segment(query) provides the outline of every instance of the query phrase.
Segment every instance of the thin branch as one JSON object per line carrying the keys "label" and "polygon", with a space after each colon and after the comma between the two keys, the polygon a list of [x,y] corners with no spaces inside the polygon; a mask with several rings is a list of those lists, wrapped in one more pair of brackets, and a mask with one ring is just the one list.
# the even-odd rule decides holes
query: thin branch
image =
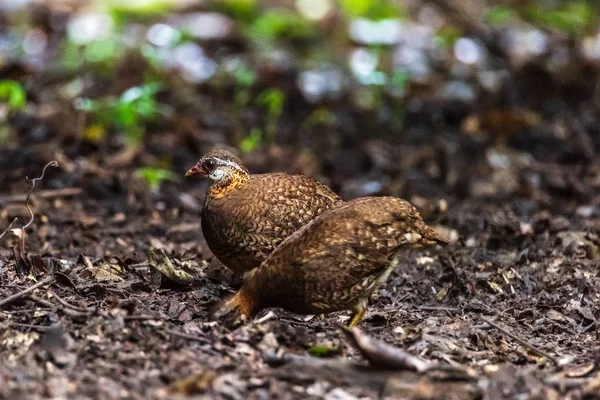
{"label": "thin branch", "polygon": [[54,276],[49,276],[41,281],[31,286],[0,301],[0,307],[15,301],[23,297],[29,293],[40,287],[50,283],[54,280]]}
{"label": "thin branch", "polygon": [[210,339],[205,337],[199,336],[190,335],[176,330],[168,329],[163,329],[162,331],[172,336],[173,336],[193,341],[197,341],[203,343],[210,343],[211,341]]}
{"label": "thin branch", "polygon": [[[68,187],[66,188],[54,189],[40,190],[36,192],[36,198],[41,198],[47,200],[56,198],[69,197],[78,195],[83,192],[83,188],[73,187]],[[18,203],[26,201],[27,195],[25,194],[14,194],[8,195],[0,196],[0,202],[5,203]]]}
{"label": "thin branch", "polygon": [[73,305],[61,297],[55,292],[51,290],[50,292],[53,297],[63,306],[73,310],[80,313],[87,313],[91,312],[95,310],[95,308],[85,308]]}
{"label": "thin branch", "polygon": [[19,323],[10,322],[6,324],[7,327],[14,328],[21,327],[39,331],[44,332],[50,329],[50,327],[48,326],[39,325],[35,325]]}
{"label": "thin branch", "polygon": [[416,307],[420,310],[427,311],[448,311],[453,312],[458,311],[458,309],[453,307],[444,307],[426,306],[420,306]]}
{"label": "thin branch", "polygon": [[21,228],[24,230],[30,226],[33,222],[35,217],[33,212],[29,204],[29,199],[34,190],[37,181],[43,180],[45,173],[46,169],[51,166],[54,167],[58,167],[58,161],[52,160],[45,165],[43,169],[40,177],[30,179],[26,177],[26,181],[32,182],[32,186],[25,200],[26,206],[30,214],[30,221],[25,225]]}
{"label": "thin branch", "polygon": [[32,295],[27,295],[27,299],[32,301],[45,307],[52,307],[54,310],[59,311],[71,318],[76,319],[87,318],[89,315],[89,313],[83,312],[78,312],[67,308],[60,305],[56,305],[53,303],[45,299]]}
{"label": "thin branch", "polygon": [[54,308],[47,307],[49,308],[37,308],[23,309],[11,311],[4,311],[0,312],[0,313],[10,315],[23,314],[27,313],[40,312],[45,312],[54,311]]}
{"label": "thin branch", "polygon": [[13,220],[4,231],[0,235],[0,239],[2,239],[5,235],[12,227],[18,220],[18,219],[16,216]]}
{"label": "thin branch", "polygon": [[505,335],[511,338],[520,344],[526,347],[539,355],[544,357],[549,360],[555,365],[560,367],[559,361],[553,356],[522,339],[510,332],[505,328],[498,324],[483,316],[478,317],[484,322],[493,327]]}
{"label": "thin branch", "polygon": [[123,316],[123,320],[127,321],[140,320],[138,321],[151,320],[158,320],[156,321],[166,320],[167,318],[162,317],[158,316],[144,315],[125,315],[127,316]]}

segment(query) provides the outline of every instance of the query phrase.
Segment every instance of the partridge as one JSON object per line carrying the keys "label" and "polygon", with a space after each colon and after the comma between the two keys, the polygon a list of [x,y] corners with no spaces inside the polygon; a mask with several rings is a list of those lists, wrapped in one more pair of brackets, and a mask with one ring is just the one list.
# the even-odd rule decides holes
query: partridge
{"label": "partridge", "polygon": [[257,268],[245,275],[243,286],[235,295],[221,304],[214,314],[215,318],[233,322],[253,317],[264,308],[279,307],[298,314],[324,314],[337,311],[352,310],[349,327],[355,326],[363,319],[369,297],[388,277],[398,263],[398,254],[408,249],[435,244],[445,246],[451,243],[427,225],[413,205],[401,199],[390,197],[368,197],[346,202],[325,212],[283,241],[275,251]]}
{"label": "partridge", "polygon": [[306,176],[283,173],[251,174],[238,158],[224,150],[214,150],[204,155],[199,162],[187,171],[186,176],[198,176],[207,177],[210,181],[201,215],[201,226],[206,241],[213,254],[227,267],[238,273],[244,273],[258,266],[284,239],[323,212],[342,201],[340,197],[326,186],[315,179]]}

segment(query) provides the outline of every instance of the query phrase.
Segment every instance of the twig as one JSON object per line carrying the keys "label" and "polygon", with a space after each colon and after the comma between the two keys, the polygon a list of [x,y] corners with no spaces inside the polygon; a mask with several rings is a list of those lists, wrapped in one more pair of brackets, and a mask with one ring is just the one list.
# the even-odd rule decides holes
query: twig
{"label": "twig", "polygon": [[39,304],[45,307],[52,307],[53,310],[59,311],[73,319],[80,319],[87,318],[90,314],[86,312],[79,312],[57,305],[56,305],[49,301],[45,299],[32,295],[27,295],[27,299]]}
{"label": "twig", "polygon": [[28,324],[18,323],[9,322],[6,326],[11,327],[20,327],[27,328],[44,332],[50,329],[50,327],[49,326],[37,325]]}
{"label": "twig", "polygon": [[127,316],[123,316],[123,320],[127,321],[130,320],[141,320],[139,321],[148,320],[166,320],[166,318],[158,316],[144,315],[125,315]]}
{"label": "twig", "polygon": [[35,216],[29,204],[29,199],[34,190],[37,181],[43,180],[45,173],[46,169],[50,166],[54,167],[58,167],[58,161],[52,160],[45,165],[39,178],[34,178],[30,179],[26,177],[26,181],[30,181],[32,183],[32,187],[27,195],[25,200],[26,206],[30,214],[30,221],[20,229],[24,230],[30,226],[33,223]]}
{"label": "twig", "polygon": [[430,311],[450,311],[455,312],[453,311],[458,311],[458,309],[453,307],[444,307],[424,306],[419,306],[417,307],[419,310]]}
{"label": "twig", "polygon": [[15,217],[5,230],[0,235],[0,239],[2,239],[5,235],[12,227],[18,220],[18,219],[19,218]]}
{"label": "twig", "polygon": [[15,301],[19,299],[38,288],[45,285],[50,283],[54,280],[54,276],[49,276],[41,281],[31,286],[0,301],[0,307]]}
{"label": "twig", "polygon": [[189,340],[196,341],[203,343],[211,343],[211,340],[205,337],[190,335],[185,333],[170,329],[163,329],[162,331],[170,335],[178,337]]}
{"label": "twig", "polygon": [[505,335],[511,338],[522,345],[541,356],[542,356],[549,360],[557,366],[561,366],[559,362],[555,357],[531,344],[515,335],[500,325],[494,322],[483,316],[478,316],[482,321],[488,324],[498,330]]}
{"label": "twig", "polygon": [[336,323],[337,327],[343,332],[350,344],[360,352],[363,357],[367,359],[372,366],[385,369],[394,370],[407,370],[419,373],[423,373],[429,370],[434,364],[411,354],[402,349],[379,340],[370,337],[358,328],[354,328],[350,329],[340,323]]}
{"label": "twig", "polygon": [[51,295],[62,305],[75,311],[82,313],[87,313],[91,312],[95,310],[95,308],[85,308],[76,306],[71,304],[57,294],[53,291],[50,291]]}
{"label": "twig", "polygon": [[57,311],[59,309],[56,305],[49,301],[45,299],[32,295],[28,295],[26,299],[34,302],[44,307],[52,308],[53,311]]}
{"label": "twig", "polygon": [[49,308],[43,308],[23,309],[11,311],[1,311],[0,313],[9,315],[13,315],[26,313],[39,312],[53,311],[55,309],[53,308],[47,307]]}
{"label": "twig", "polygon": [[[83,188],[73,187],[68,187],[66,188],[54,189],[50,189],[37,191],[35,197],[45,199],[45,200],[63,197],[67,197],[79,195],[83,192]],[[0,196],[0,202],[5,203],[17,203],[26,201],[27,195],[25,194],[15,194],[13,195]]]}

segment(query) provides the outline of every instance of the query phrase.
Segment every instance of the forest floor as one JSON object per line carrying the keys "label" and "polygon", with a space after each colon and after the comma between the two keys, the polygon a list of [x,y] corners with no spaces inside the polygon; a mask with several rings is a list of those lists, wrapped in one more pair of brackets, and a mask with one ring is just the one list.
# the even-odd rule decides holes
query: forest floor
{"label": "forest floor", "polygon": [[[231,332],[208,319],[209,309],[232,290],[230,275],[213,261],[202,239],[198,211],[206,183],[194,183],[174,195],[135,193],[136,181],[118,182],[128,173],[121,169],[95,168],[88,160],[86,175],[64,156],[58,169],[50,167],[31,198],[36,221],[27,229],[24,253],[12,231],[3,240],[0,267],[0,359],[0,395],[4,398],[86,398],[172,398],[172,391],[222,396],[226,398],[301,398],[325,396],[338,399],[358,397],[409,398],[589,398],[600,389],[597,318],[600,289],[598,266],[599,253],[596,220],[587,217],[589,203],[566,199],[553,203],[560,213],[547,210],[527,212],[534,205],[530,200],[446,199],[438,203],[419,197],[428,219],[455,242],[450,248],[411,253],[374,298],[361,328],[366,334],[402,348],[422,358],[457,368],[460,372],[437,374],[384,371],[367,365],[335,325],[349,316],[300,317],[279,310]],[[23,222],[29,218],[23,201],[32,183],[23,182],[21,177],[37,175],[42,166],[19,157],[20,149],[11,158],[11,172],[2,177],[2,220],[20,216]],[[147,251],[161,249],[178,265],[189,269],[195,280],[185,286],[150,273]],[[582,198],[594,198],[584,190],[597,190],[600,170],[556,167],[567,181],[580,183]],[[7,304],[2,300],[35,284],[46,283]],[[85,186],[73,182],[72,174],[84,175]],[[26,159],[43,160],[46,156],[33,153]],[[547,165],[539,165],[539,174],[553,170]],[[314,358],[314,351],[329,358]]]}
{"label": "forest floor", "polygon": [[[16,216],[19,220],[0,239],[0,399],[168,399],[184,396],[231,399],[379,398],[388,399],[600,399],[600,187],[598,108],[594,95],[600,69],[573,57],[573,74],[549,72],[536,62],[508,71],[504,93],[481,104],[444,98],[416,99],[405,110],[403,129],[383,129],[376,116],[386,114],[360,110],[341,99],[328,105],[335,119],[306,130],[303,124],[315,107],[286,85],[289,70],[279,83],[289,91],[274,142],[265,143],[242,157],[252,173],[284,171],[316,176],[347,199],[367,195],[395,195],[413,202],[429,223],[454,242],[450,247],[411,252],[372,299],[354,342],[339,328],[349,315],[297,316],[278,309],[263,311],[255,320],[232,331],[208,319],[212,306],[235,290],[234,277],[215,261],[203,240],[199,217],[207,182],[182,177],[201,154],[217,144],[239,142],[240,126],[231,105],[235,89],[198,85],[197,90],[164,90],[157,99],[177,112],[165,122],[151,122],[142,143],[128,147],[119,136],[108,133],[104,141],[88,142],[82,135],[82,111],[55,99],[74,77],[53,70],[38,73],[19,63],[0,65],[2,74],[13,79],[29,78],[30,109],[12,116],[13,141],[0,149],[0,234]],[[146,64],[127,58],[119,61],[113,78],[92,78],[88,96],[115,95],[140,82]],[[151,190],[138,173],[140,167],[164,163],[176,174]],[[424,371],[414,371],[395,357],[396,368],[385,363],[386,354],[395,356],[382,342],[408,352],[417,360],[432,361]],[[173,267],[187,272],[190,280],[176,282],[156,271]],[[241,121],[265,123],[256,109],[248,107]],[[48,167],[28,200],[32,182],[52,159],[59,165]]]}

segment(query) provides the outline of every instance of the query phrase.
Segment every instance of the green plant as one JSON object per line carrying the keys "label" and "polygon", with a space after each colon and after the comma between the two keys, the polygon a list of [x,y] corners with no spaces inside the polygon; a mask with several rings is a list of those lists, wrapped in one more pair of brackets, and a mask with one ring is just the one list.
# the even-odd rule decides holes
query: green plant
{"label": "green plant", "polygon": [[97,74],[104,75],[108,75],[113,71],[118,59],[122,56],[125,50],[125,46],[121,39],[122,35],[118,30],[110,33],[108,36],[82,43],[69,35],[63,45],[61,56],[61,63],[64,68],[70,71],[76,71],[89,64]]}
{"label": "green plant", "polygon": [[582,0],[558,2],[555,7],[545,7],[535,3],[525,6],[521,12],[524,18],[543,28],[557,30],[571,36],[578,36],[582,34],[586,31],[594,29],[597,25],[598,18],[596,9],[590,2]]}
{"label": "green plant", "polygon": [[266,110],[266,118],[265,127],[266,139],[269,144],[273,143],[277,132],[277,124],[282,113],[285,99],[285,95],[283,91],[277,88],[269,88],[261,92],[256,98],[256,102],[258,106]]}
{"label": "green plant", "polygon": [[234,81],[235,88],[235,92],[233,106],[233,122],[237,131],[240,132],[244,131],[243,124],[243,114],[250,102],[251,97],[250,90],[254,84],[256,79],[256,74],[247,65],[240,61],[234,65],[230,71]]}
{"label": "green plant", "polygon": [[0,104],[4,104],[4,106],[0,108],[0,147],[3,147],[8,144],[11,138],[11,129],[7,117],[12,113],[20,110],[24,108],[26,104],[26,92],[19,82],[12,80],[0,80]]}
{"label": "green plant", "polygon": [[307,39],[315,36],[316,32],[315,28],[311,22],[296,12],[282,9],[273,9],[262,13],[254,20],[251,23],[248,28],[248,32],[251,39],[258,43],[280,38]]}
{"label": "green plant", "polygon": [[328,358],[340,355],[342,352],[342,347],[338,344],[326,345],[316,344],[307,350],[308,354],[314,357],[321,358]]}
{"label": "green plant", "polygon": [[8,112],[14,111],[18,111],[24,108],[26,103],[26,93],[22,86],[19,82],[12,80],[0,80],[0,103],[4,103],[8,108]]}
{"label": "green plant", "polygon": [[250,132],[240,143],[239,147],[241,151],[245,153],[249,153],[259,149],[262,143],[262,131],[257,128],[252,128]]}
{"label": "green plant", "polygon": [[145,19],[167,14],[172,11],[174,3],[170,1],[158,0],[137,0],[133,1],[113,0],[104,0],[103,5],[107,10],[108,13],[118,22],[125,22],[132,19],[130,18]]}
{"label": "green plant", "polygon": [[508,21],[518,16],[518,14],[515,9],[509,6],[503,5],[498,5],[489,8],[486,13],[485,18],[486,22],[492,25],[496,26],[505,24]]}
{"label": "green plant", "polygon": [[131,88],[126,91],[118,98],[111,97],[99,100],[93,100],[85,98],[79,99],[76,104],[77,108],[94,114],[94,126],[113,127],[124,135],[129,144],[136,144],[142,141],[145,131],[144,123],[155,120],[166,108],[156,101],[155,96],[161,89],[162,85],[155,82],[136,87]]}
{"label": "green plant", "polygon": [[400,3],[394,0],[337,0],[343,12],[347,17],[354,18],[365,18],[373,20],[376,20],[405,17],[406,11]]}
{"label": "green plant", "polygon": [[179,181],[179,177],[172,171],[160,168],[152,167],[143,167],[135,170],[135,176],[141,179],[147,186],[151,191],[156,191],[160,188],[161,184],[165,181],[170,181],[175,182]]}
{"label": "green plant", "polygon": [[215,9],[239,21],[249,23],[257,17],[259,9],[257,0],[217,0],[213,3]]}

